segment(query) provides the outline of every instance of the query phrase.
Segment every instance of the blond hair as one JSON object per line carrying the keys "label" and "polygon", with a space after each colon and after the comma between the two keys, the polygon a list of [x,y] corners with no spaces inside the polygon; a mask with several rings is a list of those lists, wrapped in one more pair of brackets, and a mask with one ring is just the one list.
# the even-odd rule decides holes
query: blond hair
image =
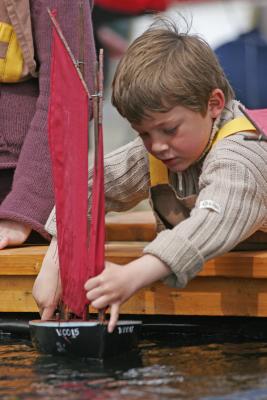
{"label": "blond hair", "polygon": [[147,111],[165,112],[178,105],[200,112],[205,115],[210,95],[214,89],[220,88],[225,96],[226,102],[234,97],[234,93],[214,53],[206,41],[196,35],[190,35],[186,33],[180,33],[172,20],[161,18],[132,43],[118,65],[113,81],[112,103],[116,107],[120,114],[132,123],[138,123],[145,117]]}

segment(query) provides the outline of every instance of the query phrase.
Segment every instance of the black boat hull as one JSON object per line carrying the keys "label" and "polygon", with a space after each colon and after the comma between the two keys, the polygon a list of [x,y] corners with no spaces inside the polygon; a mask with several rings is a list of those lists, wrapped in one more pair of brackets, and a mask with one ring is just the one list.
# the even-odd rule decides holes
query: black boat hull
{"label": "black boat hull", "polygon": [[141,325],[141,321],[119,321],[113,333],[108,333],[106,323],[102,324],[96,321],[82,321],[78,320],[66,321],[48,321],[34,320],[29,322],[32,341],[36,349],[42,353],[51,354],[66,354],[86,357],[100,359],[111,357],[130,351],[136,348],[139,331]]}

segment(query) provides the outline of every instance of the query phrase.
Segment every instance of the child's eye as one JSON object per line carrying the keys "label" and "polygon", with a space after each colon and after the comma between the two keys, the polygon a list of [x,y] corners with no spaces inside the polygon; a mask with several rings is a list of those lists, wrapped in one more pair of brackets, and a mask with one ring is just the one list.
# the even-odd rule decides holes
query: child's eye
{"label": "child's eye", "polygon": [[178,126],[176,126],[171,128],[165,129],[164,128],[164,133],[168,134],[172,134],[176,133]]}

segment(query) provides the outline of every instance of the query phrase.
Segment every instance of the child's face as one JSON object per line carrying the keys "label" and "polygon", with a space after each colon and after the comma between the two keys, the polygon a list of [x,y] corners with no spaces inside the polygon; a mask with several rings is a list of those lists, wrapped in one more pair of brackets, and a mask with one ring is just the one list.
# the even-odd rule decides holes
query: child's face
{"label": "child's face", "polygon": [[147,150],[150,153],[158,159],[162,160],[169,170],[174,172],[186,170],[191,165],[198,160],[208,144],[214,119],[219,114],[209,107],[205,116],[198,112],[193,111],[183,106],[176,106],[167,112],[149,112],[147,117],[142,120],[140,124],[132,124],[133,129],[137,131],[142,139]]}

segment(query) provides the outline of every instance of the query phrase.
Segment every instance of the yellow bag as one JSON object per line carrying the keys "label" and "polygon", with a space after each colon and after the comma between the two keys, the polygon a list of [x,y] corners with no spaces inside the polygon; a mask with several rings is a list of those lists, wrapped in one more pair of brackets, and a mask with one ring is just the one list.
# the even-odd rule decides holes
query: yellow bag
{"label": "yellow bag", "polygon": [[33,43],[31,26],[29,0],[1,0],[0,7],[0,82],[7,83],[13,83],[25,80],[33,76],[37,77],[36,70],[36,64],[33,55]]}

